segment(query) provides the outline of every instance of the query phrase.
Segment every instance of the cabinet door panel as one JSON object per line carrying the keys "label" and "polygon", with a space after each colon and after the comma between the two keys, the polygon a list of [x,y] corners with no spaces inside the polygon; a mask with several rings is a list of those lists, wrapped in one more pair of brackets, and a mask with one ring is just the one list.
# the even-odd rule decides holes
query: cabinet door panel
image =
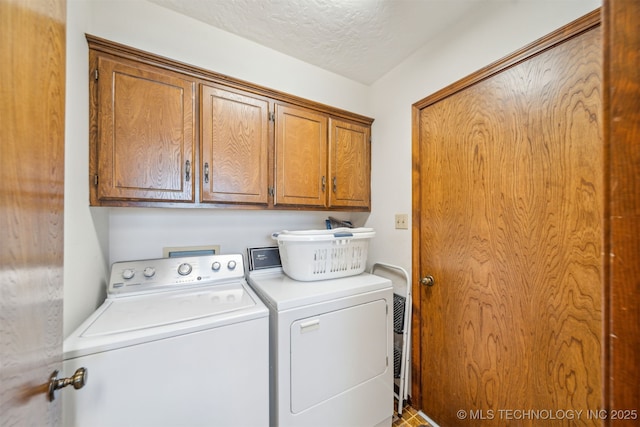
{"label": "cabinet door panel", "polygon": [[205,202],[226,202],[268,204],[268,151],[269,145],[268,122],[268,101],[245,94],[236,93],[218,87],[202,85],[201,89],[202,163],[203,167],[201,200]]}
{"label": "cabinet door panel", "polygon": [[315,206],[326,207],[326,190],[328,183],[326,174],[327,126],[327,117],[312,111],[288,106],[276,105],[277,118],[276,123],[276,189],[275,204]]}
{"label": "cabinet door panel", "polygon": [[187,170],[193,166],[194,125],[193,121],[194,83],[182,78],[177,74],[137,64],[133,66],[101,56],[98,61],[99,72],[98,89],[99,127],[98,157],[99,161],[98,199],[182,201],[194,201],[191,174],[187,180]]}
{"label": "cabinet door panel", "polygon": [[331,181],[329,196],[329,207],[370,207],[370,128],[331,118],[330,124],[329,149],[329,166]]}

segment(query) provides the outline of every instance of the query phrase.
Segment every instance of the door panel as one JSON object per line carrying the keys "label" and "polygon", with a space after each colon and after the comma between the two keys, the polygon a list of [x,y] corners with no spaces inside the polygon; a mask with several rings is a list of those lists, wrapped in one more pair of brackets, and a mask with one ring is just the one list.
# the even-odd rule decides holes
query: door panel
{"label": "door panel", "polygon": [[194,201],[193,180],[194,116],[195,83],[168,71],[105,57],[98,57],[99,78],[98,82],[99,122],[98,164],[98,198],[102,200],[117,199],[179,201]]}
{"label": "door panel", "polygon": [[207,202],[230,202],[268,204],[268,147],[269,141],[268,126],[269,114],[268,101],[246,94],[237,93],[218,87],[202,85],[201,89],[202,163],[205,171],[201,177],[202,186],[201,199]]}
{"label": "door panel", "polygon": [[59,424],[60,414],[59,399],[50,404],[46,397],[49,374],[62,366],[62,303],[64,176],[65,74],[66,2],[54,0],[9,1],[0,0],[0,37],[2,44],[0,51],[0,140],[2,144],[0,158],[0,423],[4,426],[46,426]]}
{"label": "door panel", "polygon": [[329,207],[370,207],[370,128],[331,118],[329,125],[329,168],[330,174]]}
{"label": "door panel", "polygon": [[287,205],[326,206],[327,170],[327,117],[309,110],[288,106],[276,105],[276,188],[275,204]]}
{"label": "door panel", "polygon": [[387,370],[390,357],[388,353],[388,320],[386,300],[379,300],[295,321],[290,326],[291,342],[291,412],[297,414],[383,374]]}
{"label": "door panel", "polygon": [[[603,160],[601,97],[601,31],[597,27],[423,108],[419,113],[420,275],[432,274],[437,285],[420,290],[421,340],[421,409],[441,425],[477,425],[479,417],[492,417],[482,425],[506,425],[503,410],[596,410],[602,407],[602,316]],[[582,415],[577,425],[599,425],[601,421]],[[522,419],[513,425],[534,426],[537,419]],[[544,425],[566,425],[567,419],[551,421]],[[467,418],[461,419],[458,410],[466,411]]]}

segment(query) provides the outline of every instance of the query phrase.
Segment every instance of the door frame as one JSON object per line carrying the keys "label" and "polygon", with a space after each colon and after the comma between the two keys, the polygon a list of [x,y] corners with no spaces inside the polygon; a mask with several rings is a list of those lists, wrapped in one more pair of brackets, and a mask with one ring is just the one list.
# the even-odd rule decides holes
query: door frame
{"label": "door frame", "polygon": [[[640,410],[640,396],[637,391],[640,380],[640,279],[640,246],[637,239],[640,234],[640,170],[636,167],[640,159],[640,93],[638,64],[640,60],[640,35],[637,30],[640,25],[640,2],[633,0],[605,0],[603,6],[604,68],[603,73],[605,164],[605,184],[607,191],[604,246],[606,256],[604,274],[604,309],[606,322],[603,326],[605,340],[604,395],[608,410]],[[609,420],[609,426],[629,425],[627,420]]]}

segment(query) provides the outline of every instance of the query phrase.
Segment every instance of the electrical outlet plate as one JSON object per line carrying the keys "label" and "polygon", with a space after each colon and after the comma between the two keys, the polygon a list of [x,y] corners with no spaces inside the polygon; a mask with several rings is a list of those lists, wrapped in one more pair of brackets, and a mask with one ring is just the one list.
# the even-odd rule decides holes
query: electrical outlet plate
{"label": "electrical outlet plate", "polygon": [[408,214],[396,214],[395,217],[395,228],[398,229],[408,229]]}

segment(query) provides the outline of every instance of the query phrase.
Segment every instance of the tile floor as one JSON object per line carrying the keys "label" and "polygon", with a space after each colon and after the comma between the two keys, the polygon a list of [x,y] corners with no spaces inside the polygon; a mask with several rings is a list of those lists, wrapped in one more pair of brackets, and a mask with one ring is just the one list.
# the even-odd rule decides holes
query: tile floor
{"label": "tile floor", "polygon": [[419,415],[418,411],[408,405],[403,408],[402,417],[398,417],[397,413],[394,409],[394,416],[392,424],[392,427],[432,427],[429,423]]}

